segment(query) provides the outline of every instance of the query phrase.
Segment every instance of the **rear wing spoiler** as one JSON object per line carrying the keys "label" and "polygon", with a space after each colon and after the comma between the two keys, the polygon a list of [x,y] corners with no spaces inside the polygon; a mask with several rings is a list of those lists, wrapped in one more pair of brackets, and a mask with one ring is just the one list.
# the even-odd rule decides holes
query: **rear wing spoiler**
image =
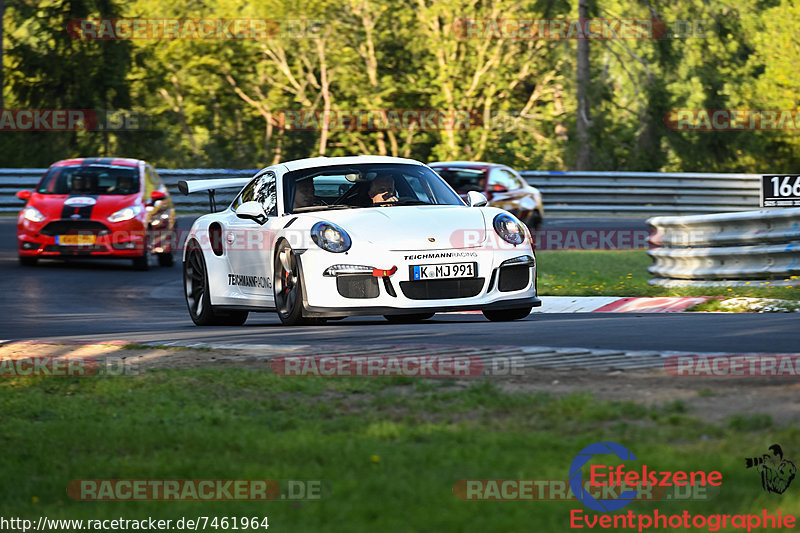
{"label": "rear wing spoiler", "polygon": [[208,191],[210,208],[211,212],[216,212],[215,190],[218,189],[239,187],[240,188],[249,183],[253,178],[252,176],[241,178],[225,178],[192,180],[182,180],[178,181],[178,188],[180,192],[186,195],[202,191]]}

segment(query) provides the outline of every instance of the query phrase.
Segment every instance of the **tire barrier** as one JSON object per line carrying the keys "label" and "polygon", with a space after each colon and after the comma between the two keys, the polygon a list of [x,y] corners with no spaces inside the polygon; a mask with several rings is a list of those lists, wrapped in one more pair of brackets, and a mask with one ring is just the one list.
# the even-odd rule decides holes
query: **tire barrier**
{"label": "tire barrier", "polygon": [[647,270],[655,276],[648,284],[669,287],[687,286],[744,285],[800,286],[800,207],[707,215],[683,216],[661,216],[648,219],[647,223],[657,230],[650,243],[658,246],[647,251],[654,262]]}

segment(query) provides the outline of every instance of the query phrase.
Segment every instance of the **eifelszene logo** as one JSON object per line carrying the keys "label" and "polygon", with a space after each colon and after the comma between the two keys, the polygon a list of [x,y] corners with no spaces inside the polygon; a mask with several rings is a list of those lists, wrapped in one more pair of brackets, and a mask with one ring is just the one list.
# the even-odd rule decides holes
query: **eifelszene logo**
{"label": "eifelszene logo", "polygon": [[781,446],[776,443],[769,447],[773,454],[764,454],[760,457],[753,457],[745,459],[746,468],[756,468],[760,474],[762,487],[764,491],[777,494],[783,494],[788,488],[795,476],[797,468],[793,462],[784,458]]}
{"label": "eifelszene logo", "polygon": [[[590,465],[589,487],[594,489],[617,487],[621,489],[638,488],[644,490],[650,487],[701,487],[710,486],[719,487],[722,482],[722,474],[718,471],[702,471],[668,470],[662,471],[645,464],[629,470],[625,464],[612,465],[606,464]],[[590,509],[604,513],[621,509],[626,506],[637,497],[638,490],[624,490],[615,498],[604,498],[596,499],[584,486],[582,475],[582,467],[592,460],[595,455],[614,455],[621,461],[637,461],[636,456],[624,446],[611,442],[597,442],[586,447],[577,454],[570,467],[570,487],[577,500]]]}

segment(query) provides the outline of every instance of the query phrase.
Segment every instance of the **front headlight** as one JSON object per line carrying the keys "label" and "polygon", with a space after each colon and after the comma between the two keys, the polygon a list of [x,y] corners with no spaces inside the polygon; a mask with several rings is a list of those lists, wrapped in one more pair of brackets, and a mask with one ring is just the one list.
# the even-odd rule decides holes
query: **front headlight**
{"label": "front headlight", "polygon": [[326,222],[317,222],[311,229],[311,235],[312,239],[317,245],[326,250],[335,253],[339,253],[346,252],[351,246],[351,238],[344,229],[332,223]]}
{"label": "front headlight", "polygon": [[29,206],[24,209],[23,213],[23,217],[27,220],[34,222],[43,222],[46,218],[42,213],[32,206]]}
{"label": "front headlight", "polygon": [[130,220],[137,216],[138,214],[142,212],[142,207],[138,205],[124,208],[108,216],[108,221],[113,222],[120,222]]}
{"label": "front headlight", "polygon": [[494,217],[493,224],[494,228],[497,233],[502,239],[511,244],[518,245],[524,243],[525,235],[524,230],[521,224],[509,214],[505,213],[501,213]]}

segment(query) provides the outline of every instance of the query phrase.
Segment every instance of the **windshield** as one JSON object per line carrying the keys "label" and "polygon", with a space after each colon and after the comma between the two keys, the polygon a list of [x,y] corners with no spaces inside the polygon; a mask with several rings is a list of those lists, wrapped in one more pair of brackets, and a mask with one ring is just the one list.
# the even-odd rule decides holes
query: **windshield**
{"label": "windshield", "polygon": [[128,195],[139,192],[138,169],[134,167],[106,165],[88,165],[84,166],[50,167],[37,188],[37,193],[44,194]]}
{"label": "windshield", "polygon": [[460,194],[464,194],[471,191],[484,192],[486,181],[487,169],[454,168],[450,168],[433,168],[439,175]]}
{"label": "windshield", "polygon": [[310,168],[287,173],[284,178],[284,198],[288,213],[323,209],[369,207],[389,207],[405,205],[465,205],[459,197],[436,173],[421,165],[380,163]]}

